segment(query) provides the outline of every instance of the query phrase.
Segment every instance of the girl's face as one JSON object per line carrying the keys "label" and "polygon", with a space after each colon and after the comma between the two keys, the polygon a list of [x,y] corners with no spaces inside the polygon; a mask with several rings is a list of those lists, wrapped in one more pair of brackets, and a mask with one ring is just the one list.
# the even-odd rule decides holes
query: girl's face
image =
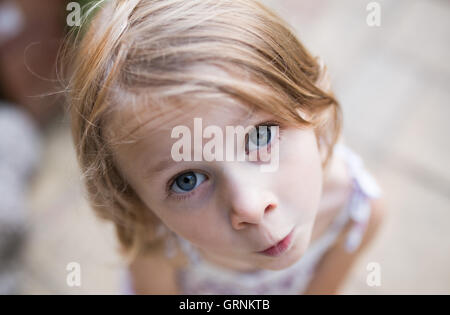
{"label": "girl's face", "polygon": [[[202,118],[203,131],[209,126],[220,127],[224,136],[223,143],[224,153],[227,141],[232,141],[226,133],[226,126],[257,126],[261,124],[277,125],[277,118],[271,114],[256,112],[249,115],[249,108],[215,99],[207,101],[212,105],[199,103],[194,106],[185,105],[177,111],[173,106],[165,110],[144,109],[141,113],[122,111],[114,116],[110,126],[114,133],[132,130],[145,122],[135,133],[139,138],[138,142],[120,145],[115,152],[118,167],[149,209],[171,230],[196,245],[206,259],[234,269],[247,270],[258,268],[276,270],[286,268],[301,258],[309,243],[322,191],[322,166],[315,135],[313,129],[301,129],[279,125],[279,134],[258,134],[261,141],[251,142],[255,134],[247,136],[244,142],[235,144],[267,152],[279,152],[279,166],[275,172],[261,172],[261,161],[216,160],[186,161],[175,162],[172,156],[172,146],[181,138],[171,138],[172,130],[177,126],[187,126],[194,136],[194,118]],[[276,256],[259,253],[282,240],[292,232],[291,242],[287,250]],[[203,145],[210,140],[203,138]]]}

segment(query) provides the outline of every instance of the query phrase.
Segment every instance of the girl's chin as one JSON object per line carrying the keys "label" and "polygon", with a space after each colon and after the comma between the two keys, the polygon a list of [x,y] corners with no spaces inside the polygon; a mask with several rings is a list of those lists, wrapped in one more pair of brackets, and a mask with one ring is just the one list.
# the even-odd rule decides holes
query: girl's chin
{"label": "girl's chin", "polygon": [[303,255],[291,255],[288,257],[282,257],[284,258],[279,257],[276,259],[272,261],[270,261],[266,263],[261,266],[262,269],[272,270],[276,271],[277,270],[282,270],[290,267],[300,260],[302,256]]}

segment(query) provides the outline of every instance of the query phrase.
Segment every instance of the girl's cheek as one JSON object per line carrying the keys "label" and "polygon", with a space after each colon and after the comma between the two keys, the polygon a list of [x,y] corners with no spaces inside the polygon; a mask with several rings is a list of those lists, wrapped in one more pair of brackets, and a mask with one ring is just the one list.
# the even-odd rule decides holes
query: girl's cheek
{"label": "girl's cheek", "polygon": [[317,214],[322,193],[322,172],[320,159],[316,145],[312,135],[301,133],[290,133],[286,135],[280,151],[280,173],[277,181],[282,184],[282,189],[279,190],[281,194],[281,198],[287,198],[283,200],[289,200],[295,212],[295,216],[298,220],[298,223],[305,226],[312,225]]}
{"label": "girl's cheek", "polygon": [[312,224],[306,228],[301,229],[298,234],[297,239],[296,245],[298,253],[300,253],[303,257],[303,255],[307,250],[310,244],[311,237],[312,233]]}
{"label": "girl's cheek", "polygon": [[214,235],[213,225],[214,226],[213,220],[207,216],[192,212],[186,211],[186,213],[172,213],[170,217],[167,220],[167,224],[174,232],[196,244],[202,245],[203,244],[207,244],[211,239],[210,235]]}

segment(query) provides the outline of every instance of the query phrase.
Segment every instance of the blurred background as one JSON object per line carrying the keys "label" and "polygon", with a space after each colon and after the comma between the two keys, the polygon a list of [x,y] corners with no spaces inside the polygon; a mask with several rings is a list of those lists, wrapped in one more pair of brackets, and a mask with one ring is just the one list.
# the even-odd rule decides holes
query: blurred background
{"label": "blurred background", "polygon": [[[302,42],[314,54],[323,58],[329,69],[334,90],[344,110],[344,137],[348,145],[363,157],[366,165],[382,186],[389,208],[389,214],[377,238],[357,261],[341,292],[345,294],[450,294],[450,169],[446,164],[450,159],[449,133],[450,65],[450,2],[445,0],[392,0],[376,1],[354,0],[263,0],[291,24]],[[86,202],[69,130],[69,117],[64,112],[64,103],[56,77],[55,64],[57,52],[66,31],[67,0],[0,0],[0,293],[42,294],[119,293],[120,271],[124,264],[119,256],[112,226],[96,219]],[[367,286],[367,265],[372,262],[380,263],[381,271],[381,286]],[[68,264],[77,262],[82,270],[81,286],[67,286]],[[370,3],[380,7],[379,26],[368,16],[376,10]]]}

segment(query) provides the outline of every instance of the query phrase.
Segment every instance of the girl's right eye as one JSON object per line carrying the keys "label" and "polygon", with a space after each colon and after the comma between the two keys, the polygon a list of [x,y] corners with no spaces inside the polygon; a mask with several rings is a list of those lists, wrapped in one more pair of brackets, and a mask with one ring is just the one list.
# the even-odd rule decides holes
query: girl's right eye
{"label": "girl's right eye", "polygon": [[189,192],[193,190],[206,180],[206,176],[203,174],[195,172],[190,171],[182,174],[176,178],[175,179],[170,188],[173,192],[180,194],[184,194]]}

